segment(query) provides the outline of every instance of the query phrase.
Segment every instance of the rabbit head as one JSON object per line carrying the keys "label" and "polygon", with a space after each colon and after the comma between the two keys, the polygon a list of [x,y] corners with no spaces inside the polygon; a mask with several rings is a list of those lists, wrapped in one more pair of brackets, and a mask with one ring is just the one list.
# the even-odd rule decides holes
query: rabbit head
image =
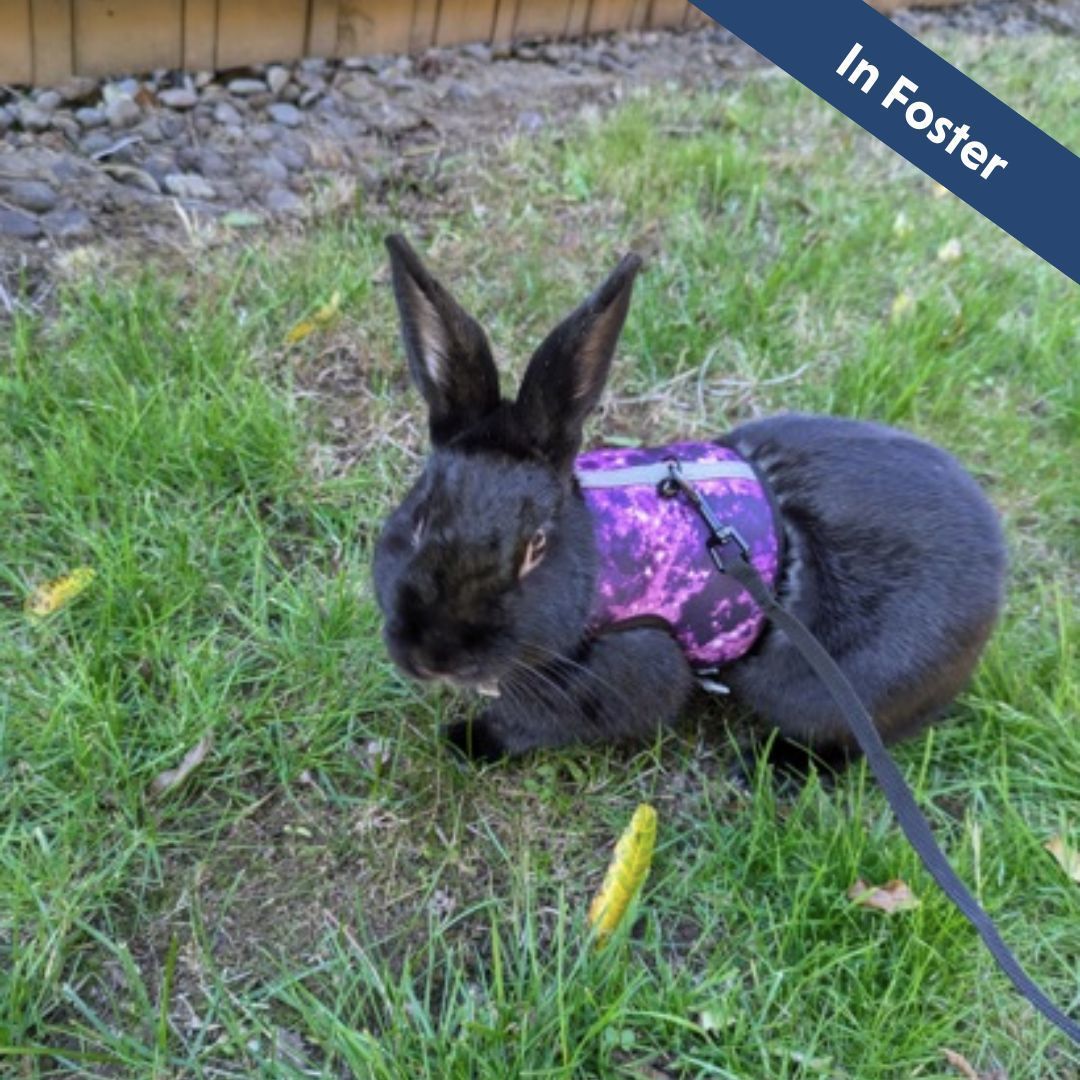
{"label": "rabbit head", "polygon": [[572,475],[585,420],[603,389],[641,260],[628,254],[604,283],[548,335],[530,360],[516,398],[501,398],[498,375],[485,333],[427,270],[405,239],[395,235],[386,239],[409,374],[427,404],[431,450],[420,477],[385,524],[375,550],[374,577],[387,647],[394,662],[407,674],[490,692],[517,664],[536,665],[579,644],[592,601],[596,560],[591,521]]}

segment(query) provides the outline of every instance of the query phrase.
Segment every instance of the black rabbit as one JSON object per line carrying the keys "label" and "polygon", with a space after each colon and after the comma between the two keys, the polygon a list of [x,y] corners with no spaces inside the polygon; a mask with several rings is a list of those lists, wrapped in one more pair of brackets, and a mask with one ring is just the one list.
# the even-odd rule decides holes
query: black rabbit
{"label": "black rabbit", "polygon": [[[578,457],[584,422],[603,389],[641,260],[629,254],[593,295],[547,336],[529,363],[516,399],[503,399],[485,333],[430,274],[404,239],[387,239],[409,371],[428,405],[432,451],[419,479],[386,523],[375,550],[374,577],[389,653],[403,672],[496,696],[480,717],[447,730],[455,746],[485,760],[546,746],[647,735],[678,718],[707,655],[721,658],[719,676],[735,696],[786,739],[839,762],[854,745],[831,698],[783,634],[764,626],[748,597],[725,583],[726,598],[701,600],[718,574],[665,561],[663,542],[647,547],[640,565],[607,565],[626,555],[611,555],[587,497],[591,483],[637,484],[637,495],[655,500],[655,514],[630,506],[648,528],[675,510],[656,495],[651,464],[591,477]],[[774,524],[752,543],[755,561],[787,607],[810,627],[853,683],[887,742],[908,736],[942,712],[968,680],[1001,607],[1006,561],[998,517],[971,477],[947,453],[905,433],[874,423],[806,415],[783,415],[740,426],[697,456],[729,477],[734,507],[753,506],[747,492],[766,492]],[[597,599],[610,570],[629,582],[662,579],[682,591],[679,612],[693,614],[691,631],[673,625],[670,613],[597,622]],[[726,644],[713,654],[689,637],[705,620]],[[656,463],[679,446],[640,459]],[[722,609],[734,630],[713,617]]]}

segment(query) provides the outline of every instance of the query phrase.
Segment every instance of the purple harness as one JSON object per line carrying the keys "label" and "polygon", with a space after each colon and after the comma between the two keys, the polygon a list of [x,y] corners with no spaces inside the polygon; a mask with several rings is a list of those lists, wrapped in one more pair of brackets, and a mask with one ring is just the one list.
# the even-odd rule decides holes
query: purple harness
{"label": "purple harness", "polygon": [[599,556],[599,573],[589,626],[594,631],[637,620],[662,621],[670,630],[695,668],[710,668],[733,662],[749,650],[763,627],[765,616],[751,598],[730,576],[717,572],[706,551],[707,529],[699,516],[684,499],[660,497],[657,487],[668,474],[667,462],[677,458],[684,476],[698,488],[721,521],[736,528],[748,547],[754,568],[771,589],[775,587],[779,562],[778,531],[766,492],[750,465],[731,449],[711,443],[681,442],[658,448],[592,450],[576,459],[576,475],[593,519]]}

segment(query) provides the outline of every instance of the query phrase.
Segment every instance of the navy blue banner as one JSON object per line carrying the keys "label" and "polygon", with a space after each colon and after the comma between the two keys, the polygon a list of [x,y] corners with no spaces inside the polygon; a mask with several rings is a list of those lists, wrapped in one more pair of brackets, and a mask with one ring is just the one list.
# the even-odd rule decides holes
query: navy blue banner
{"label": "navy blue banner", "polygon": [[831,0],[813,5],[803,0],[692,0],[697,7],[1074,280],[1080,282],[1080,158],[861,0]]}

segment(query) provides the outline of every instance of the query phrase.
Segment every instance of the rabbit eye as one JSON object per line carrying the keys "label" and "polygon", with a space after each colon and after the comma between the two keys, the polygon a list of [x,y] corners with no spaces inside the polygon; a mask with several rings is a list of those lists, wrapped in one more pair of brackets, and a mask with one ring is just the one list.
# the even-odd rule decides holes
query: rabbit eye
{"label": "rabbit eye", "polygon": [[519,579],[523,578],[540,564],[546,551],[546,535],[543,529],[538,529],[527,544],[518,575]]}

